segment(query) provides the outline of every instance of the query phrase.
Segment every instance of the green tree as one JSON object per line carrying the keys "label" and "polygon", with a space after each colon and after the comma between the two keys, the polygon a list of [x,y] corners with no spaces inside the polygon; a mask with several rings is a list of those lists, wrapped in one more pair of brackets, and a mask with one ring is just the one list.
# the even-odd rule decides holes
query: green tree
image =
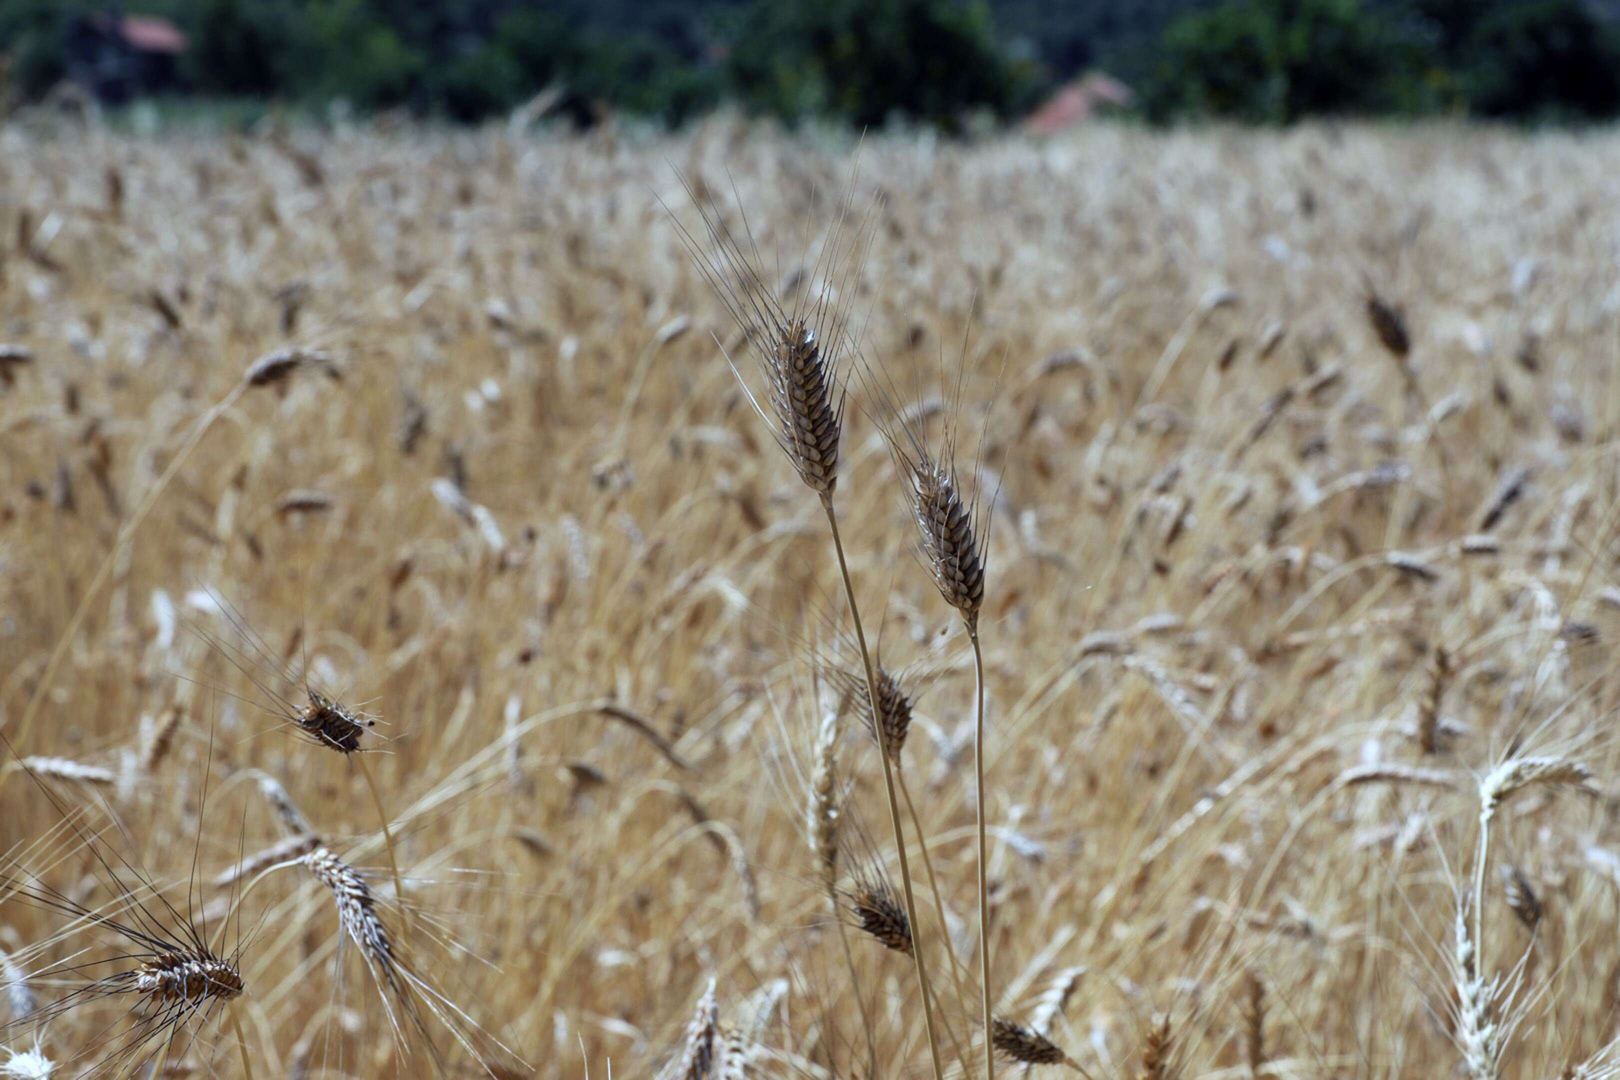
{"label": "green tree", "polygon": [[1471,109],[1480,116],[1597,119],[1620,114],[1620,42],[1613,27],[1601,23],[1580,0],[1537,0],[1497,10],[1479,21],[1468,38],[1465,53],[1471,60],[1463,74]]}
{"label": "green tree", "polygon": [[10,56],[11,77],[19,91],[26,97],[35,97],[47,91],[66,75],[67,33],[72,21],[89,12],[88,4],[79,0],[0,0],[0,52]]}
{"label": "green tree", "polygon": [[287,75],[285,68],[294,51],[294,35],[286,5],[269,0],[198,0],[189,20],[191,45],[186,56],[186,68],[195,88],[205,93],[252,97],[270,97],[280,93]]}
{"label": "green tree", "polygon": [[754,107],[791,119],[822,113],[862,126],[879,124],[894,115],[954,128],[969,109],[984,108],[1003,114],[1026,94],[1034,74],[1031,67],[1015,63],[998,43],[988,10],[983,4],[938,0],[790,0],[756,6],[730,42],[730,72],[740,95]]}
{"label": "green tree", "polygon": [[1371,18],[1359,0],[1232,0],[1215,8],[1182,15],[1169,23],[1158,46],[1156,60],[1141,90],[1149,113],[1159,119],[1191,115],[1232,117],[1258,123],[1288,123],[1307,115],[1326,113],[1368,113],[1392,109],[1401,100],[1396,84],[1410,63],[1410,46],[1383,20]]}
{"label": "green tree", "polygon": [[428,62],[424,54],[411,46],[391,24],[379,18],[375,5],[364,0],[311,0],[301,24],[309,52],[303,58],[307,64],[290,77],[292,88],[310,97],[346,97],[362,108],[386,108],[410,102]]}

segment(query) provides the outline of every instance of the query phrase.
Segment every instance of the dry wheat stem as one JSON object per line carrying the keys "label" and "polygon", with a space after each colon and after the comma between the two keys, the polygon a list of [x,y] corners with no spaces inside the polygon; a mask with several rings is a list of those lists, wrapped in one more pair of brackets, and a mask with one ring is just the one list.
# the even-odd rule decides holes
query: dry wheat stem
{"label": "dry wheat stem", "polygon": [[1491,827],[1497,810],[1512,795],[1527,787],[1544,784],[1586,786],[1592,778],[1591,770],[1584,764],[1557,757],[1521,757],[1504,761],[1483,778],[1479,785],[1479,833],[1472,885],[1473,925],[1472,956],[1476,971],[1484,972],[1483,917],[1486,875],[1491,843]]}
{"label": "dry wheat stem", "polygon": [[830,905],[850,980],[851,993],[855,997],[867,1046],[869,1074],[876,1075],[876,1041],[865,998],[861,991],[843,919],[839,918],[837,897],[839,808],[838,804],[836,754],[838,744],[840,707],[826,709],[819,725],[815,747],[815,760],[810,780],[809,830],[812,848]]}
{"label": "dry wheat stem", "polygon": [[826,890],[830,893],[835,889],[838,872],[838,835],[839,813],[836,788],[836,752],[838,735],[837,710],[828,708],[819,727],[815,749],[815,759],[810,781],[809,834],[813,853]]}
{"label": "dry wheat stem", "polygon": [[154,728],[141,750],[139,762],[139,771],[144,774],[151,774],[163,761],[171,749],[183,714],[179,708],[171,706]]}
{"label": "dry wheat stem", "polygon": [[387,815],[383,808],[379,792],[370,769],[363,754],[356,758],[371,797],[379,819],[395,888],[395,898],[401,914],[401,932],[408,933],[408,917],[405,903],[405,895],[399,870]]}
{"label": "dry wheat stem", "polygon": [[[888,431],[889,449],[906,484],[921,547],[941,598],[960,613],[974,649],[976,700],[974,738],[975,819],[977,839],[979,942],[981,985],[981,1021],[984,1033],[985,1080],[994,1079],[994,1052],[991,1039],[993,990],[990,977],[986,820],[984,777],[984,686],[982,649],[978,631],[979,616],[983,601],[985,564],[975,526],[975,511],[962,502],[951,461],[951,440],[940,460],[933,459],[918,433],[902,421],[898,426],[911,447],[906,449],[897,433]],[[873,718],[879,717],[876,691],[872,692]]]}
{"label": "dry wheat stem", "polygon": [[[242,1065],[245,1080],[254,1080],[254,1075],[247,1047],[247,1040],[239,1019],[237,1007],[234,1003],[227,1010],[227,1015],[233,1030]],[[155,1075],[162,1075],[161,1072]]]}
{"label": "dry wheat stem", "polygon": [[875,1035],[865,998],[861,991],[848,939],[848,932],[844,920],[838,916],[836,895],[829,893],[829,900],[832,906],[832,912],[839,936],[842,951],[850,979],[851,992],[856,1000],[867,1048],[869,1075],[877,1076]]}
{"label": "dry wheat stem", "polygon": [[210,884],[216,887],[225,887],[274,867],[293,862],[324,842],[318,834],[304,833],[289,836],[248,856],[215,877]]}
{"label": "dry wheat stem", "polygon": [[1502,867],[1504,898],[1510,910],[1528,930],[1534,932],[1543,916],[1543,905],[1529,879],[1518,866]]}
{"label": "dry wheat stem", "polygon": [[901,794],[918,837],[918,841],[947,954],[959,1002],[968,1000],[964,988],[958,960],[946,918],[941,894],[933,868],[927,839],[909,791],[903,766],[897,762],[896,775]]}
{"label": "dry wheat stem", "polygon": [[[876,673],[861,621],[838,525],[836,512],[829,494],[822,494],[822,503],[828,519],[845,593],[865,671],[868,700],[873,718],[880,715],[876,693]],[[907,916],[914,933],[918,923],[892,764],[880,745],[879,756],[882,766],[891,825],[894,833]],[[915,947],[910,951],[916,971],[935,1080],[944,1080],[931,1000],[931,991],[923,948]]]}
{"label": "dry wheat stem", "polygon": [[979,947],[982,985],[981,990],[983,1021],[986,1033],[986,1080],[994,1080],[994,1055],[990,1035],[993,1019],[991,1010],[992,992],[989,955],[991,926],[988,911],[986,817],[984,786],[984,679],[982,650],[975,616],[969,623],[969,632],[974,654],[976,703],[975,712],[975,780],[976,800],[975,813],[977,838],[978,868]]}

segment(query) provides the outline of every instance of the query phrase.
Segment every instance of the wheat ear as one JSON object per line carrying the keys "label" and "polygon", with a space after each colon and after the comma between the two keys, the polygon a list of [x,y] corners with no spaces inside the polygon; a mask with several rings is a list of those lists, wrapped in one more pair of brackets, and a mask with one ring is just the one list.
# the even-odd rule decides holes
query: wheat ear
{"label": "wheat ear", "polygon": [[1250,972],[1246,979],[1245,995],[1240,1004],[1240,1011],[1244,1029],[1243,1036],[1246,1063],[1251,1080],[1258,1080],[1266,1065],[1265,1030],[1265,1018],[1266,1008],[1264,984],[1255,972]]}
{"label": "wheat ear", "polygon": [[[875,718],[870,712],[871,697],[862,692],[860,707],[869,729],[884,755],[894,762],[896,780],[919,844],[924,866],[941,931],[945,936],[946,951],[958,1000],[968,1000],[962,981],[961,966],[951,942],[940,889],[933,866],[927,838],[906,781],[903,757],[903,749],[913,718],[913,699],[903,679],[884,668],[880,660],[876,660],[877,692],[875,698],[879,711]],[[851,690],[857,690],[857,678],[839,672],[839,682],[846,682]]]}
{"label": "wheat ear", "polygon": [[989,1042],[993,1049],[1011,1060],[1029,1065],[1062,1065],[1085,1075],[1084,1071],[1058,1046],[1048,1038],[1031,1028],[996,1016],[993,1020]]}
{"label": "wheat ear", "polygon": [[861,992],[844,921],[838,915],[837,884],[838,872],[840,808],[838,804],[837,759],[841,702],[838,707],[827,707],[820,722],[814,752],[814,764],[810,779],[809,829],[811,844],[836,926],[867,1043],[869,1072],[875,1075],[877,1067],[874,1033],[864,996]]}
{"label": "wheat ear", "polygon": [[1171,1074],[1171,1025],[1168,1015],[1162,1015],[1155,1019],[1146,1036],[1141,1054],[1141,1064],[1137,1080],[1168,1080]]}
{"label": "wheat ear", "polygon": [[1585,765],[1562,757],[1538,756],[1514,758],[1504,761],[1483,778],[1479,785],[1479,837],[1474,869],[1472,896],[1474,915],[1472,955],[1476,971],[1483,971],[1483,917],[1486,870],[1489,857],[1492,823],[1499,807],[1519,790],[1538,785],[1570,785],[1587,788],[1592,778],[1592,771]]}

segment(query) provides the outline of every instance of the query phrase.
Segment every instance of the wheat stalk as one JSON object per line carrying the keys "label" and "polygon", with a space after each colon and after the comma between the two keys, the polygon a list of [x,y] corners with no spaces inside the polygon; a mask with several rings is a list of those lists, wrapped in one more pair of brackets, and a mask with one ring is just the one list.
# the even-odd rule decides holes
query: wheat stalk
{"label": "wheat stalk", "polygon": [[912,925],[905,907],[887,880],[878,875],[859,879],[843,893],[847,908],[857,927],[885,948],[911,956],[915,954]]}
{"label": "wheat stalk", "polygon": [[255,778],[262,796],[271,806],[285,833],[290,836],[312,835],[316,832],[280,781],[266,773],[256,771]]}
{"label": "wheat stalk", "polygon": [[1376,762],[1352,767],[1340,773],[1337,779],[1339,785],[1347,787],[1381,782],[1410,784],[1453,789],[1458,786],[1458,778],[1450,772],[1393,762]]}
{"label": "wheat stalk", "polygon": [[242,859],[233,866],[217,875],[211,883],[216,887],[226,887],[275,866],[297,860],[323,845],[323,839],[312,832],[289,836]]}
{"label": "wheat stalk", "polygon": [[740,1028],[723,1024],[720,1035],[721,1050],[718,1067],[715,1071],[716,1080],[748,1080],[753,1074],[752,1066],[755,1054],[755,1045]]}
{"label": "wheat stalk", "polygon": [[[982,645],[979,633],[979,616],[984,596],[985,557],[974,508],[963,503],[951,459],[951,440],[947,438],[945,454],[935,459],[916,429],[898,419],[883,429],[895,464],[907,482],[906,487],[924,558],[942,598],[959,613],[968,632],[974,655],[975,683],[974,767],[980,973],[981,977],[981,1020],[985,1033],[985,1077],[994,1078],[994,1054],[989,1033],[993,1022],[988,893],[988,866],[984,777],[984,678]],[[873,715],[882,716],[875,687],[872,693]],[[869,683],[874,674],[868,666]]]}
{"label": "wheat stalk", "polygon": [[288,346],[260,356],[247,370],[244,379],[246,386],[258,388],[284,384],[294,373],[307,368],[318,369],[334,381],[341,381],[342,369],[332,355],[323,351],[299,346]]}
{"label": "wheat stalk", "polygon": [[[691,233],[681,231],[696,264],[750,342],[764,379],[769,412],[761,406],[733,363],[737,380],[804,484],[818,496],[827,520],[863,665],[870,715],[881,716],[875,667],[856,600],[834,501],[846,394],[839,377],[839,366],[845,350],[854,351],[848,329],[848,312],[837,309],[826,296],[806,308],[797,302],[785,309],[765,284],[732,231],[698,199],[688,184],[688,193],[700,211],[714,253],[708,257]],[[887,755],[880,753],[909,929],[918,924],[892,765]],[[910,951],[915,965],[935,1080],[943,1080],[924,949]],[[835,245],[849,208],[846,199],[835,238]]]}
{"label": "wheat stalk", "polygon": [[1588,789],[1593,774],[1586,765],[1561,757],[1534,756],[1506,759],[1479,782],[1479,834],[1471,896],[1474,910],[1473,939],[1467,943],[1459,936],[1459,967],[1464,945],[1468,946],[1469,957],[1476,973],[1483,970],[1483,930],[1484,886],[1489,858],[1493,820],[1501,805],[1519,791],[1537,785],[1573,785]]}
{"label": "wheat stalk", "polygon": [[1533,932],[1539,924],[1543,914],[1543,905],[1531,882],[1521,869],[1516,866],[1503,866],[1500,871],[1503,881],[1504,899],[1510,910],[1525,928]]}

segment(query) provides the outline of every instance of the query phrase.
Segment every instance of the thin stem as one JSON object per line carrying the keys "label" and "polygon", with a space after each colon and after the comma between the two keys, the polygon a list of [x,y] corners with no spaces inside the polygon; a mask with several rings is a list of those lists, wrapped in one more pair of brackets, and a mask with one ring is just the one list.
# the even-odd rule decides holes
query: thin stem
{"label": "thin stem", "polygon": [[243,1067],[245,1080],[253,1080],[253,1073],[247,1049],[247,1042],[239,1020],[237,1006],[233,1003],[228,1009],[230,1022],[234,1031]]}
{"label": "thin stem", "polygon": [[992,1043],[992,992],[990,972],[989,940],[991,929],[988,911],[987,888],[987,854],[984,782],[984,682],[982,650],[976,623],[971,621],[968,628],[974,652],[976,695],[975,730],[975,809],[977,836],[978,870],[979,947],[982,987],[982,1019],[984,1034],[986,1080],[994,1080],[994,1049]]}
{"label": "thin stem", "polygon": [[222,949],[232,915],[238,916],[247,897],[260,882],[273,873],[296,864],[298,860],[292,859],[268,866],[252,878],[247,885],[237,894],[220,923],[220,929],[213,947],[216,953]]}
{"label": "thin stem", "polygon": [[843,919],[838,916],[836,898],[829,890],[829,899],[833,906],[834,921],[837,926],[843,953],[850,976],[852,992],[856,999],[867,1044],[869,1065],[868,1075],[876,1077],[877,1073],[875,1044],[873,1030],[864,996],[861,992],[848,940],[847,929]]}
{"label": "thin stem", "polygon": [[1483,979],[1485,970],[1484,964],[1483,916],[1486,869],[1490,845],[1490,829],[1493,811],[1482,807],[1480,818],[1480,835],[1474,875],[1472,904],[1473,908],[1475,972]]}
{"label": "thin stem", "polygon": [[[917,938],[919,930],[892,765],[880,745],[879,749],[892,828],[894,833],[907,914],[913,933],[912,955],[917,975],[935,1080],[944,1080],[934,1022],[931,994],[922,944]],[[882,715],[876,699],[876,674],[861,622],[831,495],[823,495],[822,500],[827,516],[859,648],[862,655],[869,706],[874,720]]]}
{"label": "thin stem", "polygon": [[906,782],[903,763],[896,771],[898,786],[917,835],[938,919],[945,942],[958,1001],[963,1003],[968,1000],[962,982],[960,963],[950,940],[949,925],[946,919],[941,896],[932,864],[927,840]]}
{"label": "thin stem", "polygon": [[170,1037],[164,1040],[160,1056],[151,1075],[155,1078],[164,1076],[168,1065],[168,1061],[173,1045],[175,1036],[172,1032]]}
{"label": "thin stem", "polygon": [[402,920],[406,918],[405,896],[387,816],[383,809],[381,799],[371,771],[363,753],[355,756],[369,791],[380,822],[395,888],[396,903],[399,907]]}
{"label": "thin stem", "polygon": [[967,1055],[955,1031],[947,1009],[937,989],[930,985],[930,989],[934,996],[934,1002],[938,1009],[939,1020],[962,1071],[961,1076],[965,1078],[969,1075],[970,1069]]}

